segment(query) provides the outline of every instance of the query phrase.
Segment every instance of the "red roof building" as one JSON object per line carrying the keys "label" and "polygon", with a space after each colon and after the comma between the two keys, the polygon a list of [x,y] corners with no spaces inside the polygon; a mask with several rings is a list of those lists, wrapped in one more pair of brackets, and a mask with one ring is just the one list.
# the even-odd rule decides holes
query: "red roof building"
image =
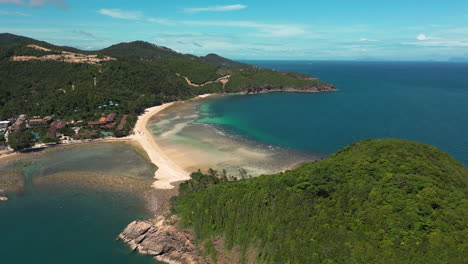
{"label": "red roof building", "polygon": [[109,123],[114,121],[114,120],[117,115],[116,113],[112,113],[110,114],[109,114],[105,120],[105,122]]}
{"label": "red roof building", "polygon": [[56,136],[57,130],[63,128],[67,126],[67,122],[63,121],[55,121],[51,123],[49,130],[47,134],[47,136],[51,138],[55,138]]}
{"label": "red roof building", "polygon": [[128,115],[124,115],[121,120],[118,126],[118,130],[120,131],[123,130],[126,123],[126,118],[127,120]]}
{"label": "red roof building", "polygon": [[107,123],[104,121],[99,121],[95,122],[88,122],[88,125],[92,126],[103,125]]}
{"label": "red roof building", "polygon": [[118,124],[114,122],[114,123],[109,124],[101,126],[100,127],[100,128],[105,129],[109,129],[117,125]]}

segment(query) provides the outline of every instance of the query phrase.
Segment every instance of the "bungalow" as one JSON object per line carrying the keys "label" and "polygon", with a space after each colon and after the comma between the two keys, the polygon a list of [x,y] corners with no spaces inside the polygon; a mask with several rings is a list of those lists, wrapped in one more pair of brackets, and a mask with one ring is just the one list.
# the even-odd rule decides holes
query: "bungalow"
{"label": "bungalow", "polygon": [[116,113],[112,113],[110,114],[109,114],[105,120],[107,124],[108,123],[113,122],[115,118],[117,115]]}
{"label": "bungalow", "polygon": [[117,129],[120,131],[122,131],[123,130],[126,123],[126,118],[127,120],[128,115],[123,115],[123,116],[119,124]]}
{"label": "bungalow", "polygon": [[0,121],[0,132],[5,132],[7,130],[9,125],[10,125],[10,121]]}
{"label": "bungalow", "polygon": [[16,122],[11,126],[10,125],[9,130],[13,132],[16,132],[21,131],[25,128],[24,123],[16,123]]}
{"label": "bungalow", "polygon": [[101,126],[99,127],[102,129],[109,129],[117,125],[118,124],[114,122],[114,123],[109,124]]}
{"label": "bungalow", "polygon": [[39,127],[46,126],[48,124],[46,120],[42,119],[30,119],[28,123],[28,126],[31,127]]}
{"label": "bungalow", "polygon": [[42,119],[48,123],[46,124],[50,124],[53,120],[53,117],[51,116],[47,116]]}
{"label": "bungalow", "polygon": [[95,126],[104,125],[107,123],[104,121],[97,121],[95,122],[88,122],[88,125],[93,126],[91,127]]}
{"label": "bungalow", "polygon": [[12,126],[9,127],[10,131],[20,131],[24,129],[25,127],[25,122],[27,118],[26,115],[23,114],[18,117],[15,122]]}
{"label": "bungalow", "polygon": [[53,122],[52,122],[48,132],[47,135],[47,136],[51,138],[55,138],[56,136],[57,130],[58,130],[67,126],[67,123],[64,121],[55,121]]}
{"label": "bungalow", "polygon": [[[107,128],[109,128],[114,126],[117,124],[113,125],[108,123],[112,123],[117,115],[116,113],[111,113],[106,117],[102,117],[98,120],[100,121],[92,122],[88,122],[88,125],[93,126],[91,127],[97,126],[101,126],[102,129],[104,125],[106,125],[106,127]],[[111,126],[109,127],[107,127],[107,126]]]}
{"label": "bungalow", "polygon": [[52,116],[47,116],[41,119],[40,117],[35,117],[34,119],[30,119],[28,123],[28,126],[31,127],[37,127],[46,126],[52,122],[53,118]]}

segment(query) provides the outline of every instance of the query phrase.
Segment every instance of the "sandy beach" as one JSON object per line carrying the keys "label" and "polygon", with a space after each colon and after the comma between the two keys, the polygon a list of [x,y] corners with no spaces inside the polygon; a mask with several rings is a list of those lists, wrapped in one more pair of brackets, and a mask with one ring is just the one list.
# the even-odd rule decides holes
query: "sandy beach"
{"label": "sandy beach", "polygon": [[[158,168],[154,174],[155,181],[150,185],[155,189],[174,189],[173,183],[184,181],[190,179],[190,173],[199,169],[205,170],[209,168],[226,169],[232,176],[238,173],[239,168],[246,169],[250,175],[257,176],[286,170],[292,168],[291,164],[295,164],[318,159],[309,155],[281,150],[277,151],[264,146],[252,146],[247,143],[237,141],[223,135],[219,136],[218,131],[200,125],[196,130],[187,130],[190,136],[188,141],[173,144],[170,139],[173,133],[177,133],[188,126],[186,122],[192,122],[184,119],[180,122],[176,119],[170,129],[166,130],[157,137],[153,133],[148,126],[153,117],[174,104],[174,109],[169,111],[186,114],[192,111],[192,105],[183,103],[207,97],[213,94],[205,94],[186,101],[179,101],[167,103],[145,109],[144,113],[138,117],[132,134],[126,137],[119,138],[111,137],[96,139],[70,141],[52,145],[44,144],[36,144],[33,149],[44,149],[91,143],[125,141],[135,144],[144,151],[148,160]],[[8,151],[1,151],[0,160],[18,159],[23,153]],[[186,140],[182,135],[182,140]],[[193,147],[194,143],[198,147]],[[192,142],[189,140],[197,140]]]}
{"label": "sandy beach", "polygon": [[[150,161],[158,167],[154,177],[157,179],[152,185],[155,189],[171,189],[175,187],[171,183],[190,179],[190,173],[185,170],[170,159],[165,154],[157,143],[151,132],[147,127],[148,123],[152,117],[176,102],[172,102],[153,107],[146,109],[143,115],[139,116],[134,129],[134,134],[127,138],[138,142],[145,151],[150,159]],[[198,98],[202,98],[212,95],[210,94],[205,94],[197,97]]]}
{"label": "sandy beach", "polygon": [[[137,143],[141,146],[148,156],[151,162],[158,167],[154,177],[156,180],[151,186],[157,189],[172,189],[175,187],[171,183],[182,181],[190,179],[190,172],[186,171],[170,159],[167,156],[158,144],[151,132],[147,127],[148,123],[152,117],[177,102],[171,102],[145,109],[145,113],[139,116],[134,128],[133,135],[121,138],[108,138],[89,140],[76,141],[54,145],[42,144],[37,145],[32,149],[37,149],[63,146],[88,143],[99,142],[132,141]],[[0,154],[0,159],[5,160],[3,159],[15,158],[21,154],[17,152],[7,151],[3,151]],[[209,96],[212,94],[205,94],[195,97],[194,99],[204,98]]]}

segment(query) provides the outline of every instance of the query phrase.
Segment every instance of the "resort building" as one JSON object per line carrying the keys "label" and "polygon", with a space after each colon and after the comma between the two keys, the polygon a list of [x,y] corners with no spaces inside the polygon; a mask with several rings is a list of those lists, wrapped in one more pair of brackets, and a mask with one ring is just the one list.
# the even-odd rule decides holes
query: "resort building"
{"label": "resort building", "polygon": [[110,114],[109,114],[105,120],[107,124],[108,123],[113,122],[115,118],[117,115],[116,113],[112,113]]}
{"label": "resort building", "polygon": [[47,116],[42,119],[44,120],[48,123],[46,124],[50,124],[53,120],[53,117],[51,116]]}
{"label": "resort building", "polygon": [[0,133],[4,133],[8,128],[10,124],[10,121],[0,121]]}
{"label": "resort building", "polygon": [[26,115],[23,114],[18,117],[15,122],[9,129],[14,132],[16,131],[20,131],[24,129],[26,124],[25,123],[26,119],[27,119]]}
{"label": "resort building", "polygon": [[127,121],[126,120],[128,116],[129,115],[123,115],[123,116],[117,128],[120,132],[121,131],[123,130],[125,125]]}
{"label": "resort building", "polygon": [[63,121],[55,121],[53,122],[52,122],[48,132],[47,135],[48,137],[52,138],[56,138],[57,134],[57,130],[58,130],[67,126],[67,122]]}
{"label": "resort building", "polygon": [[90,122],[87,124],[93,127],[96,126],[100,126],[100,128],[111,128],[117,125],[118,124],[113,122],[115,119],[117,115],[116,113],[111,113],[106,117],[102,117],[98,120],[100,121]]}
{"label": "resort building", "polygon": [[28,123],[28,127],[38,127],[47,126],[48,124],[46,120],[42,119],[30,119]]}

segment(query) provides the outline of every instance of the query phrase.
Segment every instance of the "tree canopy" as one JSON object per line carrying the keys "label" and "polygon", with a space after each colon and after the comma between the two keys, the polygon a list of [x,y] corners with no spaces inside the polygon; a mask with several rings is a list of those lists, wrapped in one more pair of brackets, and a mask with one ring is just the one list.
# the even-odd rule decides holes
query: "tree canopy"
{"label": "tree canopy", "polygon": [[181,192],[173,211],[182,218],[182,225],[191,228],[200,241],[223,238],[228,249],[238,246],[244,249],[251,247],[255,248],[257,262],[264,263],[464,263],[467,258],[467,189],[468,169],[446,153],[434,147],[414,142],[390,139],[360,141],[342,149],[325,160],[304,165],[296,169],[273,175],[261,176],[257,178],[232,182],[214,179],[213,173],[206,175],[198,173],[189,181],[181,185]]}
{"label": "tree canopy", "polygon": [[[10,34],[0,34],[0,119],[14,118],[20,114],[35,116],[55,115],[55,117],[70,120],[78,120],[93,121],[106,111],[137,115],[145,108],[167,102],[189,98],[205,93],[240,92],[255,87],[285,86],[300,89],[306,89],[310,87],[332,87],[324,82],[306,78],[304,74],[279,72],[232,61],[213,54],[203,57],[180,54],[168,48],[141,41],[117,44],[105,49],[96,51],[83,51],[68,47],[56,46],[48,43]],[[113,56],[118,59],[99,64],[71,63],[54,60],[11,61],[11,56],[33,56],[38,57],[50,54],[56,54],[63,51],[76,52],[82,54],[92,54]],[[228,74],[232,76],[225,89],[220,82],[198,87],[189,85],[184,77],[189,78],[195,85],[215,80]],[[32,48],[30,44],[46,47],[49,51]],[[113,108],[109,106],[108,101],[114,102]]]}
{"label": "tree canopy", "polygon": [[13,149],[16,151],[19,151],[30,148],[34,145],[34,137],[31,131],[23,130],[25,131],[20,131],[9,133],[8,138],[8,145]]}

